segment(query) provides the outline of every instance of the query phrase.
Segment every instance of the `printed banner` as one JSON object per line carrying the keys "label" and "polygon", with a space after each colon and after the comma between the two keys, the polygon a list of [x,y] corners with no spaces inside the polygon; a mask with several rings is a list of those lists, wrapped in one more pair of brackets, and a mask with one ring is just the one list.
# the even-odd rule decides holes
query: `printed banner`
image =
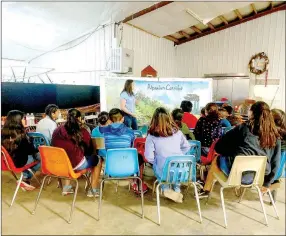
{"label": "printed banner", "polygon": [[193,103],[193,109],[192,113],[199,115],[202,107],[212,100],[212,79],[183,79],[186,81],[179,81],[179,79],[173,79],[168,81],[167,79],[158,81],[158,80],[151,79],[143,80],[144,78],[125,78],[124,79],[120,78],[106,78],[104,83],[105,91],[100,95],[105,95],[106,101],[102,102],[103,106],[102,108],[108,111],[113,108],[120,107],[120,93],[122,92],[126,79],[133,79],[135,84],[135,96],[137,101],[136,110],[136,116],[140,125],[149,123],[156,108],[159,107],[166,107],[170,112],[174,109],[180,107],[181,101],[188,100]]}

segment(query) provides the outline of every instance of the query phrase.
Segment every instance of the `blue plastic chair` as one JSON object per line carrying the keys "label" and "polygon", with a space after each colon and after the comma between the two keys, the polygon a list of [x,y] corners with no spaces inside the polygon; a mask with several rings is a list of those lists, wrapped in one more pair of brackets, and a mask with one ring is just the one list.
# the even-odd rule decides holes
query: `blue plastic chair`
{"label": "blue plastic chair", "polygon": [[[103,186],[104,182],[110,180],[116,180],[137,179],[140,183],[141,189],[143,189],[142,182],[140,178],[140,172],[138,160],[138,154],[136,148],[126,148],[122,149],[111,149],[107,150],[105,164],[105,168],[104,175],[101,182],[100,187],[100,195],[98,211],[98,219],[100,218],[101,204],[102,204]],[[143,191],[141,191],[141,202],[142,214],[142,218],[144,218],[144,213],[143,206],[144,204]]]}
{"label": "blue plastic chair", "polygon": [[134,131],[134,135],[138,138],[143,137],[143,135],[142,131],[138,130],[134,130],[133,133]]}
{"label": "blue plastic chair", "polygon": [[154,183],[153,188],[153,194],[154,194],[156,182],[158,184],[156,188],[157,208],[158,216],[158,220],[159,226],[161,221],[160,210],[160,206],[159,187],[163,184],[181,184],[183,183],[188,185],[192,184],[195,190],[195,195],[199,213],[200,218],[200,222],[202,222],[202,219],[199,199],[196,184],[196,163],[194,155],[184,155],[180,156],[173,156],[167,158],[164,165],[163,170],[162,176],[158,175],[155,170],[154,172],[157,179]]}
{"label": "blue plastic chair", "polygon": [[285,167],[286,155],[286,151],[282,151],[284,152],[281,152],[281,156],[279,168],[275,176],[275,180],[278,180],[280,178],[285,178],[285,171],[286,165]]}
{"label": "blue plastic chair", "polygon": [[148,128],[149,128],[148,125],[144,125],[140,127],[139,126],[139,130],[143,133],[141,134],[147,136]]}
{"label": "blue plastic chair", "polygon": [[194,155],[196,158],[196,162],[199,163],[200,163],[201,157],[201,142],[197,140],[188,140],[189,144],[190,142],[191,147],[189,152],[188,155]]}
{"label": "blue plastic chair", "polygon": [[28,137],[32,137],[33,139],[33,143],[35,148],[38,149],[38,147],[43,145],[48,146],[50,146],[50,142],[47,139],[42,133],[38,132],[29,132],[27,133]]}

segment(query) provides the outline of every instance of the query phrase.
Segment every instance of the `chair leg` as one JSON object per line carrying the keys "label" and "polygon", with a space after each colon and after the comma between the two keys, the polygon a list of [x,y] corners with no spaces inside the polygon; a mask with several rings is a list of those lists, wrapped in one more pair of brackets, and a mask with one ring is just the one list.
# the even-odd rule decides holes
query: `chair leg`
{"label": "chair leg", "polygon": [[159,226],[161,222],[160,209],[160,194],[159,196],[160,192],[159,194],[159,188],[161,184],[162,183],[159,183],[156,188],[156,193],[157,203],[157,207],[158,221]]}
{"label": "chair leg", "polygon": [[50,185],[51,181],[52,178],[50,176],[47,182],[47,186]]}
{"label": "chair leg", "polygon": [[271,191],[269,189],[267,190],[270,198],[270,200],[274,208],[276,214],[276,218],[279,219],[279,217],[275,202],[272,195]]}
{"label": "chair leg", "polygon": [[246,188],[244,188],[241,194],[239,201],[239,204],[241,202],[246,191]]}
{"label": "chair leg", "polygon": [[141,203],[142,215],[142,219],[144,219],[144,202],[143,187],[143,180],[142,182],[141,178],[137,177],[136,179],[138,179],[140,183],[141,191]]}
{"label": "chair leg", "polygon": [[31,169],[27,169],[33,176],[35,178],[39,185],[41,185],[40,181],[39,180],[35,175],[35,174]]}
{"label": "chair leg", "polygon": [[194,187],[196,200],[199,213],[200,221],[201,224],[202,222],[202,217],[201,212],[200,203],[197,190],[196,183],[192,182],[192,184]]}
{"label": "chair leg", "polygon": [[117,181],[116,186],[116,192],[117,194],[118,190],[119,181]]}
{"label": "chair leg", "polygon": [[268,221],[265,208],[262,196],[262,194],[259,187],[257,186],[254,187],[257,189],[260,201],[264,215],[265,220],[266,224],[267,227],[268,225]]}
{"label": "chair leg", "polygon": [[105,179],[102,179],[100,186],[100,194],[99,198],[98,213],[98,221],[100,219],[101,209],[102,202],[103,188],[104,183]]}
{"label": "chair leg", "polygon": [[205,204],[206,205],[207,205],[209,200],[211,197],[212,192],[215,185],[217,181],[218,180],[214,180],[212,184],[212,186],[206,201]]}
{"label": "chair leg", "polygon": [[13,171],[10,171],[13,176],[17,181],[18,179],[16,175]]}
{"label": "chair leg", "polygon": [[39,201],[40,197],[41,194],[46,180],[48,176],[49,175],[46,175],[43,180],[42,183],[40,190],[36,199],[35,206],[34,205],[34,210],[32,211],[32,215],[34,215]]}
{"label": "chair leg", "polygon": [[11,202],[10,206],[11,208],[14,202],[19,189],[23,178],[23,174],[22,172],[19,180],[15,191]]}
{"label": "chair leg", "polygon": [[70,213],[70,217],[68,223],[71,224],[72,220],[72,216],[74,208],[77,195],[78,189],[78,180],[76,179],[75,178],[76,186],[75,190],[72,204]]}
{"label": "chair leg", "polygon": [[223,210],[224,217],[225,227],[226,229],[227,227],[227,222],[226,213],[224,201],[224,197],[223,192],[224,188],[222,187],[221,186],[220,192],[221,202]]}
{"label": "chair leg", "polygon": [[158,182],[157,178],[153,185],[152,194],[152,198],[153,198],[155,190],[156,183]]}

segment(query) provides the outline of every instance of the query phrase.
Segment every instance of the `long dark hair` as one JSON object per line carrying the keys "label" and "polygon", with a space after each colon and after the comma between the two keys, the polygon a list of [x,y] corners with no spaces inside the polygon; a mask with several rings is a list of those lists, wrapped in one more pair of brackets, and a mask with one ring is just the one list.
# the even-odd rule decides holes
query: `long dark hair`
{"label": "long dark hair", "polygon": [[67,120],[64,126],[67,132],[71,137],[74,142],[78,145],[80,145],[82,141],[81,125],[79,119],[81,116],[81,112],[78,110],[74,108],[73,108],[69,110],[68,109]]}
{"label": "long dark hair", "polygon": [[269,106],[264,102],[263,101],[259,101],[252,105],[250,109],[252,113],[251,117],[249,119],[249,123],[251,131],[254,135],[258,135],[259,136],[260,146],[263,148],[274,148],[276,145],[277,138],[281,137],[280,136],[275,125],[273,117],[271,114]]}
{"label": "long dark hair", "polygon": [[45,114],[51,118],[51,120],[53,120],[52,115],[52,113],[55,113],[59,108],[57,105],[53,104],[49,104],[45,109]]}
{"label": "long dark hair", "polygon": [[125,92],[129,95],[132,96],[134,96],[134,93],[132,89],[132,84],[134,81],[130,79],[129,79],[127,80],[126,81],[124,86],[124,90],[123,88],[122,93]]}
{"label": "long dark hair", "polygon": [[22,139],[26,137],[26,134],[25,129],[22,123],[22,120],[24,116],[24,113],[18,110],[12,110],[8,112],[6,120],[3,127],[1,131],[1,142],[5,149],[10,153],[15,150]]}
{"label": "long dark hair", "polygon": [[184,113],[184,111],[182,109],[178,108],[176,110],[175,108],[172,112],[172,117],[175,122],[179,128],[182,128],[182,121]]}
{"label": "long dark hair", "polygon": [[218,107],[216,103],[208,103],[205,108],[205,112],[207,113],[206,116],[206,118],[211,119],[219,119]]}
{"label": "long dark hair", "polygon": [[286,117],[285,112],[279,109],[272,109],[271,112],[274,119],[275,124],[278,131],[282,139],[285,138],[286,134]]}
{"label": "long dark hair", "polygon": [[160,107],[155,110],[155,111],[152,118],[149,130],[149,134],[150,134],[156,137],[167,137],[171,136],[179,130],[179,129],[177,125],[174,121],[169,113],[165,108],[161,107]]}

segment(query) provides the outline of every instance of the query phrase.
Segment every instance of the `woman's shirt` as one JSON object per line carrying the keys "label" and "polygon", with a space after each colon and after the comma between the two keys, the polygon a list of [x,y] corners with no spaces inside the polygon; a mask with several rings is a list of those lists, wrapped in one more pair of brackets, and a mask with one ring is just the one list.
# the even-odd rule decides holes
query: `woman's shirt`
{"label": "woman's shirt", "polygon": [[208,117],[201,117],[198,121],[194,131],[194,134],[197,140],[201,142],[201,146],[204,147],[210,147],[213,142],[217,139],[221,137],[222,133],[222,127],[219,119],[211,119]]}
{"label": "woman's shirt", "polygon": [[128,111],[133,114],[135,113],[135,102],[136,100],[134,95],[130,95],[126,92],[125,91],[120,94],[120,99],[124,99],[126,101],[126,105],[125,106]]}
{"label": "woman's shirt", "polygon": [[50,144],[51,142],[52,136],[54,131],[57,127],[57,125],[55,121],[53,120],[48,116],[47,115],[44,119],[40,120],[36,127],[36,132],[40,132],[41,133],[46,137],[49,142]]}
{"label": "woman's shirt", "polygon": [[149,134],[148,135],[146,139],[145,147],[145,151],[144,155],[148,162],[155,165],[153,167],[157,175],[161,176],[166,158],[177,155],[185,155],[190,149],[190,145],[187,140],[183,133],[179,130],[171,136],[167,137],[156,137]]}
{"label": "woman's shirt", "polygon": [[85,159],[85,155],[90,155],[92,154],[92,150],[91,137],[87,130],[85,128],[81,128],[82,141],[79,145],[75,143],[75,142],[67,132],[67,131],[64,125],[60,125],[54,132],[52,138],[52,146],[63,148],[66,152],[71,162],[73,168],[75,168],[81,164],[81,162]]}
{"label": "woman's shirt", "polygon": [[11,157],[15,166],[18,168],[20,168],[26,165],[28,160],[28,156],[31,155],[35,156],[38,151],[36,149],[33,144],[28,137],[27,137],[25,133],[22,138],[20,134],[19,133],[18,135],[16,130],[12,130],[5,128],[4,127],[1,131],[1,144],[7,151]]}
{"label": "woman's shirt", "polygon": [[219,154],[228,158],[228,166],[231,168],[232,165],[236,156],[240,155],[245,156],[250,156],[254,155],[259,156],[267,156],[268,160],[267,161],[265,173],[264,186],[270,186],[274,179],[275,175],[278,170],[280,162],[281,150],[280,152],[281,146],[281,140],[277,139],[276,145],[274,148],[268,149],[261,148],[259,140],[259,137],[251,133],[248,123],[244,123],[240,125],[229,131],[223,136],[219,139],[215,146],[215,151]]}

